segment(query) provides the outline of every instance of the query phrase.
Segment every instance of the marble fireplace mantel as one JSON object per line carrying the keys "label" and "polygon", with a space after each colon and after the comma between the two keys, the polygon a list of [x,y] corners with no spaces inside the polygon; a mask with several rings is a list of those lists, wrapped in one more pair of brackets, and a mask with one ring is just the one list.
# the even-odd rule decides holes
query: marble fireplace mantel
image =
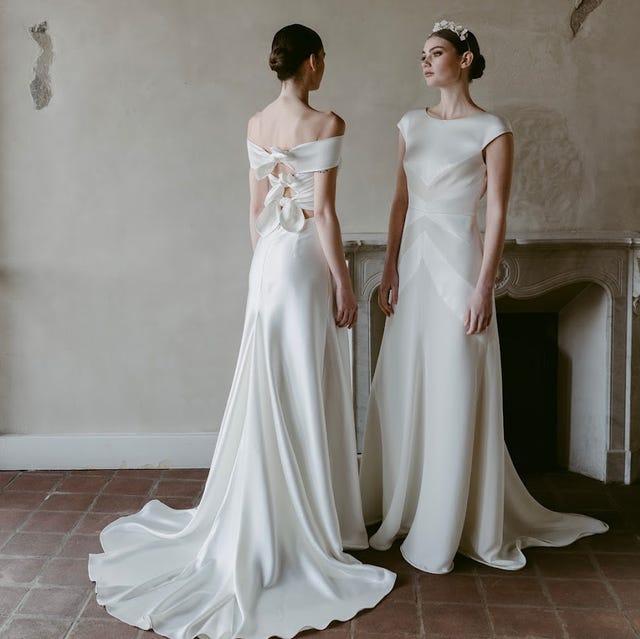
{"label": "marble fireplace mantel", "polygon": [[[575,459],[568,468],[611,482],[629,483],[640,478],[640,233],[596,233],[559,232],[551,234],[521,234],[507,238],[496,280],[496,299],[531,300],[579,283],[594,285],[593,303],[601,309],[587,312],[580,307],[586,302],[574,303],[572,311],[566,313],[567,349],[573,349],[578,367],[585,352],[597,341],[596,350],[602,353],[602,365],[595,366],[591,383],[588,379],[572,393],[571,419],[583,421],[571,426],[572,437],[577,440]],[[374,340],[378,339],[382,320],[376,316],[374,300],[382,274],[386,237],[383,233],[344,234],[344,244],[359,305],[359,320],[353,332],[354,378],[354,397],[359,449],[363,440],[364,421],[372,371]],[[581,462],[581,455],[601,460],[601,467],[592,469],[587,462]],[[600,393],[602,398],[601,405],[589,408],[590,397]],[[590,333],[583,325],[596,316]],[[592,437],[584,430],[586,421],[595,433]],[[574,336],[584,334],[581,344]]]}

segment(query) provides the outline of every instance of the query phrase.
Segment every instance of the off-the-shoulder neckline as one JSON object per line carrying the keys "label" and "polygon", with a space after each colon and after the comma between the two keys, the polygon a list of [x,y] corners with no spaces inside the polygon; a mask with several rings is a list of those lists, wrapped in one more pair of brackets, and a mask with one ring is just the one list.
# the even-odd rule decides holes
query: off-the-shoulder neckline
{"label": "off-the-shoulder neckline", "polygon": [[284,153],[289,153],[293,151],[302,147],[310,145],[315,143],[324,142],[331,140],[335,140],[340,139],[344,137],[344,135],[340,135],[338,136],[330,136],[328,137],[301,143],[294,146],[287,150],[280,149],[279,147],[274,146],[270,147],[270,150],[265,149],[263,146],[257,144],[248,138],[247,137],[247,142],[263,152],[268,153],[273,150],[277,148]]}

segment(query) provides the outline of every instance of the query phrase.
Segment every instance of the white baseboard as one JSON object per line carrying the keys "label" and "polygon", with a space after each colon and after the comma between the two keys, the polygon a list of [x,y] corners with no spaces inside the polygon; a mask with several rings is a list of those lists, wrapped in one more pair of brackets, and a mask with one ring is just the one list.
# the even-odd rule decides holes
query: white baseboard
{"label": "white baseboard", "polygon": [[0,435],[0,470],[64,470],[126,468],[206,468],[210,466],[217,438],[217,433],[116,434],[8,435]]}

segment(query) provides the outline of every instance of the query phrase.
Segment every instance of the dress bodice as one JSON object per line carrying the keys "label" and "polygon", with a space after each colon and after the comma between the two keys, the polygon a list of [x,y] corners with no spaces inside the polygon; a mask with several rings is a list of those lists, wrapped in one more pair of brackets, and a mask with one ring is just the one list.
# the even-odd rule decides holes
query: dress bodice
{"label": "dress bodice", "polygon": [[[305,222],[303,210],[314,210],[314,172],[328,170],[339,165],[343,136],[335,136],[318,140],[299,144],[286,151],[278,147],[271,147],[269,151],[247,139],[247,146],[250,165],[254,171],[258,180],[268,178],[270,187],[264,202],[264,208],[256,221],[256,230],[261,236],[265,236],[279,226],[290,232],[300,232]],[[278,164],[288,166],[294,173],[272,173]]]}
{"label": "dress bodice", "polygon": [[406,145],[404,164],[409,195],[409,208],[425,213],[448,213],[473,215],[484,192],[486,184],[486,169],[482,153],[486,146],[498,136],[511,131],[508,122],[499,116],[488,113],[480,113],[459,119],[443,120],[432,117],[423,109],[408,111],[399,121],[398,126]]}

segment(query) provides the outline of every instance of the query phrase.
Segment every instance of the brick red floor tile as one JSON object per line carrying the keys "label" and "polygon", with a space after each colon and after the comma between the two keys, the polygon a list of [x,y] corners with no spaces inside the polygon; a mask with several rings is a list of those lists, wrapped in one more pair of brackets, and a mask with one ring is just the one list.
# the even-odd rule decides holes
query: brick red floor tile
{"label": "brick red floor tile", "polygon": [[92,508],[92,512],[117,513],[123,514],[135,512],[141,508],[148,499],[142,496],[103,494],[98,496]]}
{"label": "brick red floor tile", "polygon": [[48,560],[48,557],[12,557],[4,555],[0,557],[0,583],[4,585],[25,584],[29,584],[35,580]]}
{"label": "brick red floor tile", "polygon": [[0,586],[0,614],[9,616],[18,606],[27,593],[28,592],[28,588],[17,586]]}
{"label": "brick red floor tile", "polygon": [[22,531],[29,532],[69,532],[76,526],[83,514],[76,511],[69,512],[63,511],[39,511],[34,513],[22,527]]}
{"label": "brick red floor tile", "polygon": [[0,509],[11,509],[30,510],[36,508],[42,502],[46,495],[42,493],[27,491],[8,491],[0,493]]}
{"label": "brick red floor tile", "polygon": [[557,607],[568,608],[576,607],[583,608],[604,608],[613,609],[617,608],[616,602],[602,581],[592,580],[570,579],[549,579],[545,581],[545,585],[549,592],[553,602]]}
{"label": "brick red floor tile", "polygon": [[96,599],[94,594],[92,593],[88,601],[81,614],[81,618],[98,619],[109,620],[113,620],[113,617],[110,616],[104,607],[97,604]]}
{"label": "brick red floor tile", "polygon": [[530,578],[514,579],[508,576],[503,577],[482,577],[481,581],[484,591],[487,603],[490,605],[512,605],[544,607],[551,605],[547,598],[538,579],[534,578]]}
{"label": "brick red floor tile", "polygon": [[617,612],[579,610],[561,610],[559,614],[566,625],[570,639],[636,639],[636,634],[630,622],[623,613]]}
{"label": "brick red floor tile", "polygon": [[466,556],[460,554],[456,554],[454,561],[454,566],[453,573],[458,574],[464,574],[475,575],[477,571],[476,568],[484,568],[482,565]]}
{"label": "brick red floor tile", "polygon": [[57,492],[62,493],[95,493],[101,490],[109,480],[106,476],[70,476],[63,480],[61,484],[57,488]]}
{"label": "brick red floor tile", "polygon": [[40,584],[65,586],[85,586],[89,587],[91,583],[88,576],[87,559],[60,558],[54,557],[42,570],[39,581]]}
{"label": "brick red floor tile", "polygon": [[14,531],[31,515],[31,511],[21,510],[0,510],[0,530],[5,530]]}
{"label": "brick red floor tile", "polygon": [[637,635],[640,636],[640,611],[631,611],[626,615],[630,622]]}
{"label": "brick red floor tile", "polygon": [[6,543],[2,549],[2,553],[6,555],[31,556],[45,556],[55,554],[62,546],[64,535],[60,533],[44,533],[18,532]]}
{"label": "brick red floor tile", "polygon": [[[416,634],[398,633],[393,635],[359,630],[356,625],[353,636],[356,639],[420,639],[420,635]],[[351,637],[348,633],[335,635],[331,634],[325,635],[327,631],[323,631],[314,634],[312,639],[341,639]],[[434,635],[429,635],[428,638],[430,639]],[[436,639],[440,639],[438,636]]]}
{"label": "brick red floor tile", "polygon": [[116,470],[114,475],[117,479],[117,477],[136,477],[149,478],[156,479],[161,477],[165,473],[165,469],[159,469],[155,468],[153,469],[122,469]]}
{"label": "brick red floor tile", "polygon": [[563,639],[564,635],[562,627],[555,612],[551,609],[544,609],[532,607],[528,608],[524,607],[508,606],[501,607],[492,605],[489,610],[494,625],[496,636],[501,637],[537,637],[548,639]]}
{"label": "brick red floor tile", "polygon": [[482,637],[488,637],[492,635],[486,610],[481,606],[465,604],[453,604],[427,603],[422,606],[423,622],[427,638],[437,634],[452,635],[463,639],[476,639]]}
{"label": "brick red floor tile", "polygon": [[13,531],[0,531],[0,550],[1,550],[3,546],[10,537],[14,534]]}
{"label": "brick red floor tile", "polygon": [[618,580],[610,579],[609,583],[615,594],[619,599],[624,608],[639,609],[640,611],[640,579]]}
{"label": "brick red floor tile", "polygon": [[63,588],[55,587],[40,587],[31,589],[16,611],[21,614],[44,617],[63,617],[76,618],[87,596],[87,589],[74,589],[67,587]]}
{"label": "brick red floor tile", "polygon": [[47,473],[22,473],[5,489],[8,491],[31,491],[46,492],[54,488],[62,480],[63,474],[56,475]]}
{"label": "brick red floor tile", "polygon": [[164,479],[182,479],[205,480],[207,479],[209,472],[209,468],[205,468],[203,469],[167,469],[164,474]]}
{"label": "brick red floor tile", "polygon": [[154,484],[156,480],[150,478],[130,477],[114,477],[106,486],[104,492],[109,494],[132,495],[147,495]]}
{"label": "brick red floor tile", "polygon": [[53,493],[43,502],[41,508],[42,510],[73,511],[84,511],[91,505],[95,498],[94,493]]}
{"label": "brick red floor tile", "polygon": [[177,509],[189,509],[193,508],[197,504],[199,500],[193,497],[160,497],[159,500],[166,505],[172,508]]}
{"label": "brick red floor tile", "polygon": [[619,531],[611,530],[604,534],[595,535],[583,540],[588,544],[590,548],[596,552],[635,553],[640,553],[640,533],[633,531]]}
{"label": "brick red floor tile", "polygon": [[4,488],[18,475],[18,471],[0,471],[0,490]]}
{"label": "brick red floor tile", "polygon": [[419,579],[420,597],[423,602],[464,603],[480,604],[482,601],[480,593],[477,586],[477,577],[470,575],[460,575],[451,573],[446,575],[442,575],[420,574]]}
{"label": "brick red floor tile", "polygon": [[159,497],[171,496],[174,497],[194,497],[200,494],[203,487],[203,482],[194,480],[168,480],[162,479],[159,482],[154,494]]}
{"label": "brick red floor tile", "polygon": [[102,550],[97,534],[84,535],[82,534],[75,534],[68,537],[60,551],[59,556],[63,557],[86,558],[89,553],[100,553]]}
{"label": "brick red floor tile", "polygon": [[[323,630],[312,630],[297,634],[296,639],[350,639],[350,623],[346,623],[330,624],[330,626]],[[388,639],[388,635],[385,635],[385,638]]]}
{"label": "brick red floor tile", "polygon": [[110,523],[116,520],[120,516],[115,513],[94,513],[90,512],[85,514],[74,532],[81,534],[86,534],[99,533]]}
{"label": "brick red floor tile", "polygon": [[138,629],[123,623],[116,620],[80,619],[75,626],[69,636],[69,639],[136,639],[138,636]]}
{"label": "brick red floor tile", "polygon": [[419,633],[419,622],[417,608],[413,603],[389,601],[385,599],[375,608],[359,613],[355,620],[355,627],[359,633],[372,632],[389,635],[398,635],[402,633],[415,634]]}
{"label": "brick red floor tile", "polygon": [[608,554],[598,553],[596,556],[597,561],[605,575],[609,578],[614,579],[640,579],[640,555],[636,554]]}
{"label": "brick red floor tile", "polygon": [[573,578],[599,578],[598,572],[589,555],[584,553],[569,553],[554,549],[533,549],[528,553],[544,577]]}
{"label": "brick red floor tile", "polygon": [[11,621],[2,633],[2,639],[63,639],[72,622],[71,620],[46,619],[31,619],[19,618]]}
{"label": "brick red floor tile", "polygon": [[397,575],[393,590],[385,597],[390,601],[401,601],[405,602],[416,603],[415,579],[414,575],[407,573],[403,573],[398,575]]}

